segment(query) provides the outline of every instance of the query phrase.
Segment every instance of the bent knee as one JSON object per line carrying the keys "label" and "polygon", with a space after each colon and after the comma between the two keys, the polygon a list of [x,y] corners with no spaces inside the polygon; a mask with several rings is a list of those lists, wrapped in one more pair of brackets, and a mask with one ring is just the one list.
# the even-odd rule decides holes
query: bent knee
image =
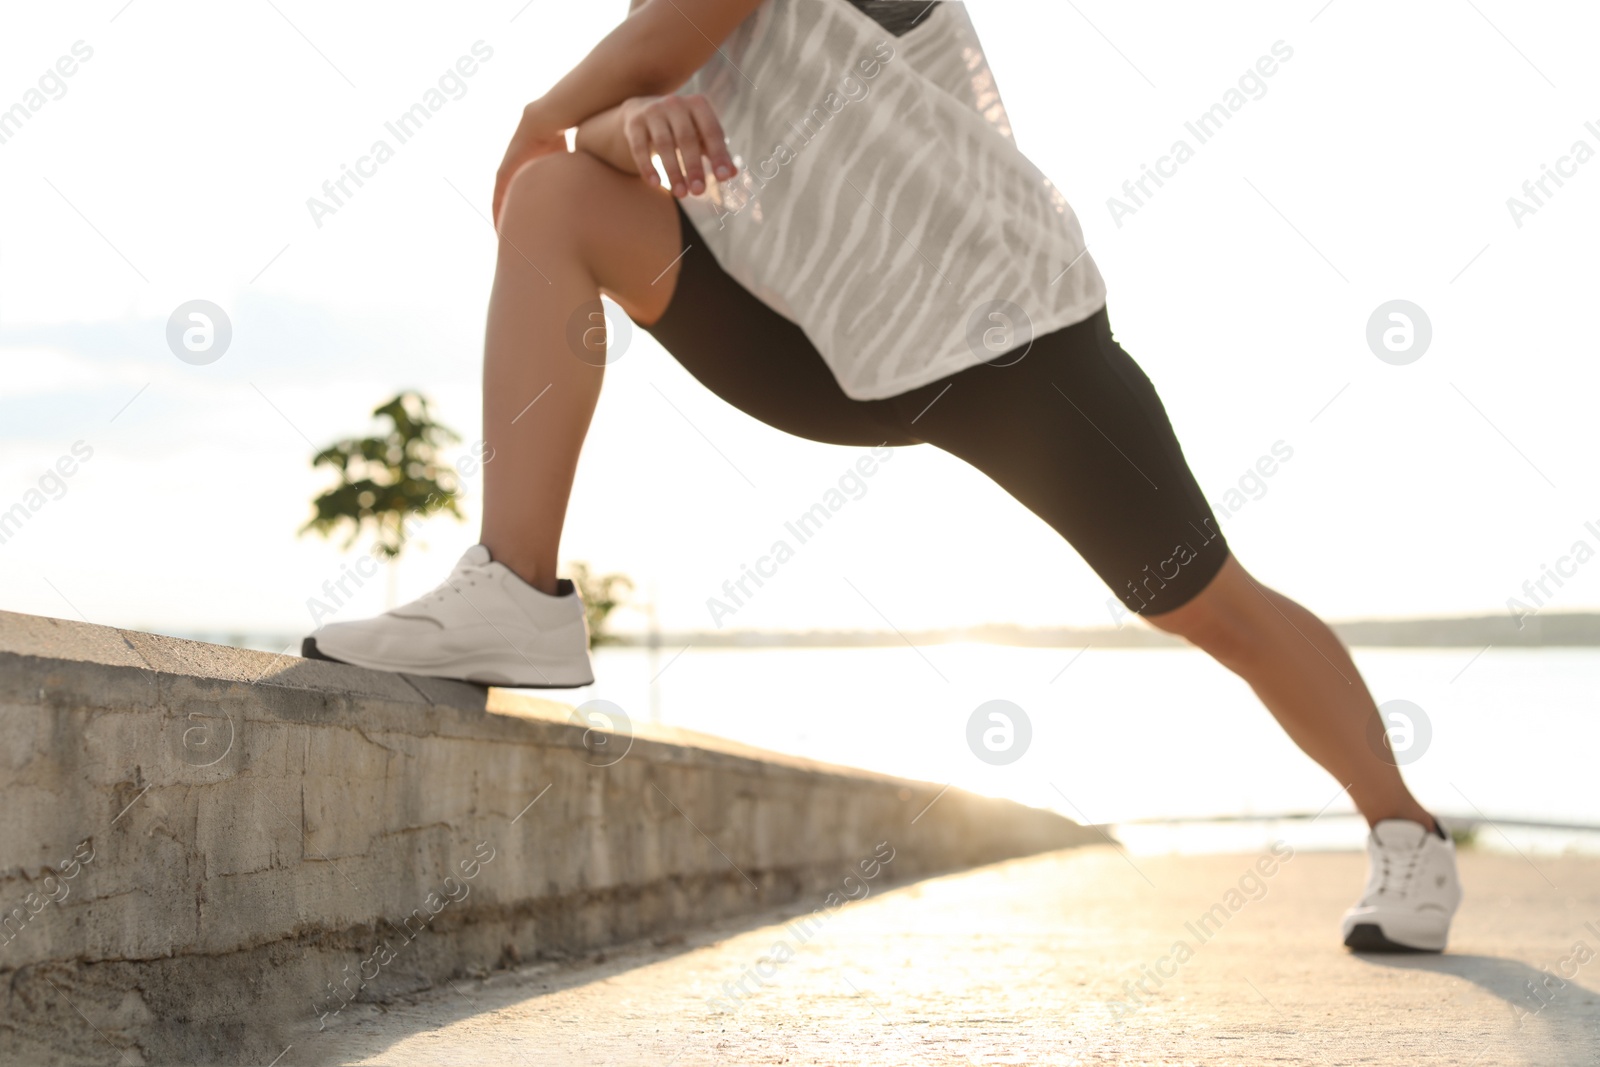
{"label": "bent knee", "polygon": [[537,159],[523,167],[515,176],[507,188],[500,219],[500,231],[504,234],[535,231],[546,233],[559,228],[569,228],[583,219],[585,206],[596,185],[605,180],[605,172],[613,170],[608,165],[583,152],[557,152]]}

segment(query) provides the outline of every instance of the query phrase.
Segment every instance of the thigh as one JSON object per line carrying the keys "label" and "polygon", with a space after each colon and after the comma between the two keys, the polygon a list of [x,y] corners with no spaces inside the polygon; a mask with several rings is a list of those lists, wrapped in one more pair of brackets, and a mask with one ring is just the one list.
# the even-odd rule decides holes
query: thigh
{"label": "thigh", "polygon": [[1133,613],[1158,613],[1181,606],[1205,588],[1227,559],[1228,550],[1212,512],[1189,469],[1165,411],[1149,379],[1113,339],[1104,309],[1088,320],[1036,339],[1025,357],[1006,366],[979,365],[894,399],[901,415],[921,413],[916,426],[919,436],[976,466],[1066,538]]}
{"label": "thigh", "polygon": [[821,355],[799,327],[770,308],[723,271],[679,207],[680,246],[671,299],[662,315],[645,327],[698,381],[722,399],[764,423],[803,438],[837,445],[865,446],[913,444],[918,440],[904,431],[887,401],[857,401],[845,394]]}

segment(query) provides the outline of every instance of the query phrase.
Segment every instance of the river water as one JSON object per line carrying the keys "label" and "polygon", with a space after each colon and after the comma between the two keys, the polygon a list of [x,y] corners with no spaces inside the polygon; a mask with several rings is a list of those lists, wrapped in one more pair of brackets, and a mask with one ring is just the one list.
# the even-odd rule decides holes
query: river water
{"label": "river water", "polygon": [[[1196,651],[1185,649],[1038,649],[979,644],[946,644],[910,648],[601,648],[596,655],[597,682],[593,687],[550,695],[574,703],[608,700],[633,718],[703,731],[771,749],[982,792],[1054,809],[1080,821],[1110,825],[1133,849],[1148,851],[1249,848],[1279,835],[1309,847],[1355,847],[1365,831],[1336,782],[1296,749],[1244,684]],[[1537,851],[1600,848],[1600,834],[1519,826],[1523,822],[1600,826],[1600,649],[1357,649],[1353,655],[1379,703],[1407,701],[1393,739],[1414,792],[1436,814],[1490,820],[1478,833],[1481,845]],[[984,761],[969,742],[969,720],[980,704],[1010,701],[1011,733],[992,719],[990,745],[1018,758],[1001,766]],[[1239,821],[1250,816],[1321,815],[1292,822]],[[1019,743],[1023,716],[1032,734],[1025,747]]]}

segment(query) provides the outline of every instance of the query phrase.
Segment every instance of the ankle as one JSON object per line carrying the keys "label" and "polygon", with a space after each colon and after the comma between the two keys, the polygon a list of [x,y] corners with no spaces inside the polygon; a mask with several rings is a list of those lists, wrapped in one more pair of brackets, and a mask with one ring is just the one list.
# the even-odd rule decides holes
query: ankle
{"label": "ankle", "polygon": [[559,580],[554,573],[554,569],[544,570],[532,567],[520,567],[507,563],[507,567],[530,587],[548,596],[559,596]]}
{"label": "ankle", "polygon": [[1432,832],[1437,832],[1437,824],[1433,817],[1408,791],[1383,789],[1377,796],[1357,788],[1351,788],[1351,799],[1370,827],[1384,820],[1395,819],[1415,822]]}
{"label": "ankle", "polygon": [[1441,827],[1433,816],[1419,806],[1413,804],[1404,806],[1392,811],[1375,812],[1371,814],[1364,813],[1370,829],[1385,820],[1396,819],[1418,823],[1432,834],[1441,835]]}
{"label": "ankle", "polygon": [[553,596],[558,595],[558,579],[555,572],[556,568],[550,565],[540,566],[537,560],[514,549],[499,550],[495,544],[486,539],[483,543],[489,550],[492,560],[504,566],[529,586],[547,595]]}
{"label": "ankle", "polygon": [[553,576],[546,579],[536,576],[532,579],[519,573],[518,576],[531,587],[548,596],[554,597],[559,595],[559,580]]}

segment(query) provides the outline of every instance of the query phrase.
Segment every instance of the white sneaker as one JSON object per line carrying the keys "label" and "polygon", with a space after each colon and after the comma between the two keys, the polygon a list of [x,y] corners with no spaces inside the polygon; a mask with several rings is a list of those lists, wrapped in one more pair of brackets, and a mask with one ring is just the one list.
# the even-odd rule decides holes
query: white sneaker
{"label": "white sneaker", "polygon": [[1462,897],[1453,841],[1413,821],[1388,818],[1377,823],[1368,839],[1369,877],[1363,897],[1344,915],[1341,930],[1344,944],[1353,950],[1371,952],[1416,951],[1442,952],[1446,946],[1450,923]]}
{"label": "white sneaker", "polygon": [[303,640],[302,655],[376,669],[510,687],[567,688],[593,684],[584,607],[570,580],[560,579],[558,596],[543,594],[491,557],[488,549],[480,544],[468,549],[445,582],[421,598],[368,620],[328,623]]}

